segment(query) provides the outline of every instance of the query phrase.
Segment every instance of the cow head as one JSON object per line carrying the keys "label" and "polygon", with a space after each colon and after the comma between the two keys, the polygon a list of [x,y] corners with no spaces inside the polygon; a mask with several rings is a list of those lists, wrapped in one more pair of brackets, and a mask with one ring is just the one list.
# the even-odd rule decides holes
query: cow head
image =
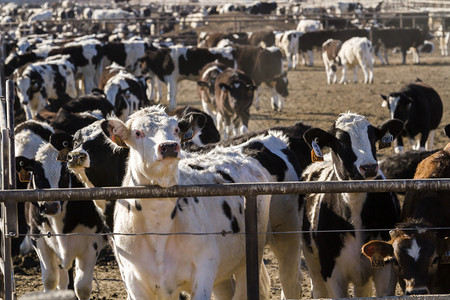
{"label": "cow head", "polygon": [[433,293],[433,287],[435,286],[438,274],[438,270],[442,264],[450,264],[450,239],[439,237],[435,230],[430,229],[430,225],[421,221],[416,220],[412,220],[408,222],[399,224],[398,229],[390,231],[391,240],[387,242],[383,241],[371,241],[365,244],[362,248],[362,253],[370,259],[372,267],[379,268],[390,262],[394,264],[400,285],[406,295],[423,294]]}
{"label": "cow head", "polygon": [[409,116],[409,112],[411,108],[413,102],[412,98],[411,98],[403,93],[390,93],[389,96],[381,95],[383,100],[382,107],[388,107],[390,112],[391,118],[395,118],[406,122]]}
{"label": "cow head", "polygon": [[331,154],[337,175],[340,180],[353,180],[372,179],[379,174],[379,170],[376,155],[376,147],[375,143],[380,140],[388,134],[390,134],[392,139],[398,135],[403,127],[403,123],[395,119],[389,120],[378,127],[372,126],[367,119],[363,116],[352,113],[343,113],[335,122],[331,130],[328,132],[318,128],[311,128],[304,133],[304,139],[310,145],[317,144],[320,148],[327,147],[331,148]]}
{"label": "cow head", "polygon": [[33,117],[46,105],[47,97],[47,93],[42,76],[35,70],[30,66],[29,68],[25,69],[24,73],[16,78],[16,91],[21,104],[23,106],[29,107]]}
{"label": "cow head", "polygon": [[114,111],[117,117],[124,121],[134,112],[138,110],[142,107],[149,104],[144,89],[137,79],[132,74],[121,72],[109,80],[105,87],[105,93],[107,98],[114,106]]}
{"label": "cow head", "polygon": [[180,158],[180,143],[178,122],[174,117],[170,117],[164,112],[164,108],[160,106],[153,106],[144,108],[131,115],[126,123],[116,118],[110,118],[100,123],[104,133],[113,141],[119,144],[128,146],[130,150],[128,165],[131,184],[155,184],[166,187],[178,184],[178,162]]}
{"label": "cow head", "polygon": [[220,134],[217,129],[211,116],[204,112],[198,109],[188,106],[176,110],[172,113],[178,118],[179,136],[183,144],[184,143],[189,142],[194,144],[198,146],[203,146],[207,144],[216,143],[220,141]]}

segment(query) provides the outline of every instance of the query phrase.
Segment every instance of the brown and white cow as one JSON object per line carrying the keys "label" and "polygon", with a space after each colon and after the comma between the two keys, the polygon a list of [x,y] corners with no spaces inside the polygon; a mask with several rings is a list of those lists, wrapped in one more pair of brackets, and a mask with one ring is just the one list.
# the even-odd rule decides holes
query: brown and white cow
{"label": "brown and white cow", "polygon": [[343,43],[339,40],[329,39],[322,45],[322,57],[325,68],[327,79],[327,84],[336,83],[337,79],[336,72],[337,71],[336,64],[336,59],[339,52]]}
{"label": "brown and white cow", "polygon": [[232,135],[243,134],[248,131],[248,124],[250,117],[250,108],[253,102],[255,86],[253,81],[248,75],[241,71],[230,68],[227,68],[216,77],[215,84],[215,101],[217,114],[216,115],[218,129],[222,131],[222,136],[225,140]]}
{"label": "brown and white cow", "polygon": [[[406,193],[402,209],[402,223],[398,224],[395,230],[391,230],[391,240],[387,242],[383,241],[372,241],[362,246],[362,252],[371,259],[373,267],[382,267],[388,262],[392,262],[395,266],[400,286],[406,295],[419,294],[446,294],[450,293],[450,245],[450,199],[448,191],[411,191]],[[443,178],[450,178],[450,143],[444,148],[425,159],[418,165],[414,179]]]}

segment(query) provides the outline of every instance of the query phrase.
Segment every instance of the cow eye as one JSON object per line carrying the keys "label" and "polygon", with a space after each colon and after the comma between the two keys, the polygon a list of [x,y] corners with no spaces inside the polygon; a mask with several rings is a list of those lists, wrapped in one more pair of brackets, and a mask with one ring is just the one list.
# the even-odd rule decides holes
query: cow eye
{"label": "cow eye", "polygon": [[136,130],[135,135],[137,138],[140,138],[145,136],[143,132],[138,130]]}
{"label": "cow eye", "polygon": [[23,167],[24,166],[24,162],[22,161],[20,161],[19,164],[19,166]]}
{"label": "cow eye", "polygon": [[438,257],[435,257],[432,262],[432,265],[434,265],[438,263],[439,259]]}
{"label": "cow eye", "polygon": [[62,146],[66,148],[67,148],[69,144],[68,141],[63,141]]}

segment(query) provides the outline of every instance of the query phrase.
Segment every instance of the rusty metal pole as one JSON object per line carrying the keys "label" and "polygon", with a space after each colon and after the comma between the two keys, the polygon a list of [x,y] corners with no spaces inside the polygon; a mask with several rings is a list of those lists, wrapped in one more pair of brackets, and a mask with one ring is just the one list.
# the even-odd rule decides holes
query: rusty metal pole
{"label": "rusty metal pole", "polygon": [[245,217],[245,229],[246,251],[246,265],[247,287],[247,300],[259,300],[259,278],[258,239],[257,216],[257,195],[245,195],[246,202]]}

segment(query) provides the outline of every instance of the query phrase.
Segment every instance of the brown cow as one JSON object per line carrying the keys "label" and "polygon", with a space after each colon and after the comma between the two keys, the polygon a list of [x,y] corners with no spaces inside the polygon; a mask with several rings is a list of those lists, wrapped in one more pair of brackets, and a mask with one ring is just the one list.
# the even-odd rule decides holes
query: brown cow
{"label": "brown cow", "polygon": [[[450,293],[450,247],[450,229],[450,197],[448,191],[411,191],[406,193],[402,209],[402,223],[398,224],[396,230],[391,231],[391,238],[390,242],[378,241],[372,241],[362,246],[362,252],[371,259],[372,267],[383,267],[386,262],[394,262],[400,284],[405,294],[433,294]],[[437,152],[422,161],[417,168],[414,179],[441,178],[450,178],[450,142],[444,149]]]}

